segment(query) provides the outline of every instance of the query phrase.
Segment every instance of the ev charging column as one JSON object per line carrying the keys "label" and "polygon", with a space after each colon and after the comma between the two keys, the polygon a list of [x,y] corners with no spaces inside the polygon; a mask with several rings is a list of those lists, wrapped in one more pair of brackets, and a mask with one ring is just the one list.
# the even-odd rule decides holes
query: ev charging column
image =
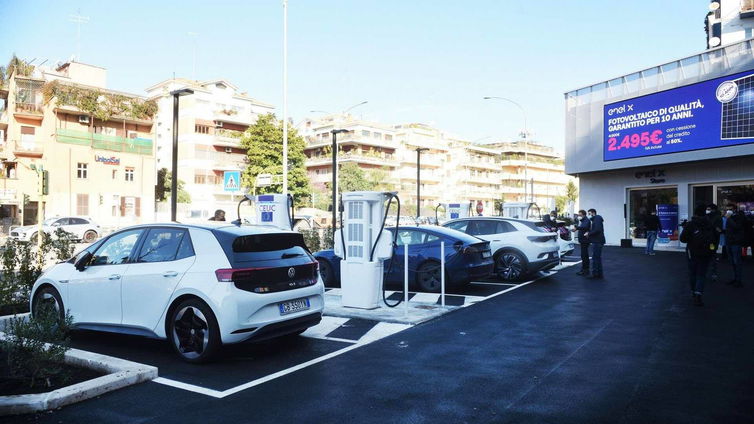
{"label": "ev charging column", "polygon": [[265,195],[245,195],[251,201],[254,206],[256,214],[256,225],[269,226],[285,230],[291,230],[291,219],[289,207],[289,200],[287,195],[283,194],[269,194]]}
{"label": "ev charging column", "polygon": [[[335,235],[335,254],[344,259],[340,262],[341,270],[341,283],[342,305],[346,307],[373,309],[380,306],[380,297],[383,280],[383,261],[392,256],[392,234],[383,228],[384,210],[387,196],[380,192],[349,192],[342,195],[343,211],[343,226]],[[370,262],[370,255],[374,246],[374,256]]]}

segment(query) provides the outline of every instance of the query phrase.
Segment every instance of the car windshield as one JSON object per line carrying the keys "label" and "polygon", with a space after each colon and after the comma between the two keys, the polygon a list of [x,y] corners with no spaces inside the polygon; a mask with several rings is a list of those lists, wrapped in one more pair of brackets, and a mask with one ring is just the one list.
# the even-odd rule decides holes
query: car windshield
{"label": "car windshield", "polygon": [[45,220],[44,219],[43,224],[45,226],[50,226],[55,222],[59,220],[61,218],[49,218]]}
{"label": "car windshield", "polygon": [[547,230],[546,225],[543,221],[533,221],[519,220],[521,221],[517,221],[536,231],[545,233],[549,232],[551,232]]}

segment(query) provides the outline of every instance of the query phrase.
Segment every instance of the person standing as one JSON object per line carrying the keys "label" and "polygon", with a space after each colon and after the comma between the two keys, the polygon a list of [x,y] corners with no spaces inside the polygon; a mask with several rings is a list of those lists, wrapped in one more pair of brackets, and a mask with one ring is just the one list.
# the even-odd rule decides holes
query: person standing
{"label": "person standing", "polygon": [[745,215],[741,212],[736,210],[735,206],[729,204],[726,208],[726,222],[725,237],[728,248],[728,252],[734,275],[733,279],[728,284],[738,287],[742,287],[742,249],[746,242],[746,225],[747,221]]}
{"label": "person standing", "polygon": [[651,211],[651,213],[645,217],[646,236],[647,238],[645,253],[651,256],[655,256],[654,247],[655,243],[657,239],[661,226],[659,218],[656,209]]}
{"label": "person standing", "polygon": [[585,234],[592,248],[592,256],[591,260],[592,272],[588,278],[595,279],[603,279],[602,254],[602,250],[605,243],[604,226],[604,219],[600,216],[594,208],[588,210],[588,218],[590,222],[590,229]]}
{"label": "person standing", "polygon": [[721,237],[723,225],[722,216],[716,204],[709,204],[705,210],[706,216],[713,229],[715,242],[715,250],[710,261],[709,267],[711,272],[711,276],[712,282],[716,282],[718,279],[718,260],[717,251],[721,243]]}
{"label": "person standing", "polygon": [[589,244],[588,238],[586,234],[588,233],[591,227],[591,222],[587,217],[587,212],[583,210],[579,210],[577,218],[577,224],[572,231],[577,232],[577,239],[579,243],[582,263],[581,270],[576,275],[589,275],[590,269]]}
{"label": "person standing", "polygon": [[691,222],[684,221],[682,232],[680,236],[680,241],[686,244],[686,253],[688,261],[689,271],[689,283],[692,294],[693,301],[696,306],[703,306],[702,296],[704,289],[708,265],[714,251],[714,230],[706,217],[705,206],[697,206],[694,211],[694,215]]}
{"label": "person standing", "polygon": [[209,218],[209,221],[225,221],[225,211],[221,209],[217,209],[215,212],[213,217]]}

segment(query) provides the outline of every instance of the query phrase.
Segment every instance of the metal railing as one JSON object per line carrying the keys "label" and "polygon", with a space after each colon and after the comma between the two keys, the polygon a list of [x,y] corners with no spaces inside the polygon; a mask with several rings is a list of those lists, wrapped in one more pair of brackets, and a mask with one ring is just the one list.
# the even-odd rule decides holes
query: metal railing
{"label": "metal railing", "polygon": [[151,155],[153,151],[153,143],[151,139],[141,138],[130,138],[66,129],[58,128],[56,131],[56,140],[61,143],[91,146],[92,148],[145,155]]}
{"label": "metal railing", "polygon": [[29,103],[15,102],[15,112],[20,113],[39,114],[39,115],[43,114],[43,105],[40,103]]}

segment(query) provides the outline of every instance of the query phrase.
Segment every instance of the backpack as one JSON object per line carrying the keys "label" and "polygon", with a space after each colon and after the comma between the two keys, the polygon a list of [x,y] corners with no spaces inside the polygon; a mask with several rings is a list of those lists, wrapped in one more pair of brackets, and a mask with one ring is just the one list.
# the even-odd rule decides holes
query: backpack
{"label": "backpack", "polygon": [[684,230],[683,239],[686,239],[687,247],[692,256],[705,256],[713,254],[716,249],[716,239],[714,229],[706,222],[701,223],[691,222]]}

